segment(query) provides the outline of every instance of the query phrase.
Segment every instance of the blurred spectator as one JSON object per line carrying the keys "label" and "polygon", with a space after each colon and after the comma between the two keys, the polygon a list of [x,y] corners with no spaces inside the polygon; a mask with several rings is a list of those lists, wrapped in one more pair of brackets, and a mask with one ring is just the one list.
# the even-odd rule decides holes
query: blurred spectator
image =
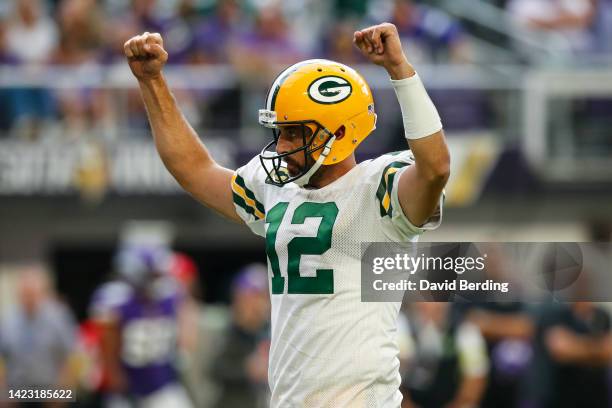
{"label": "blurred spectator", "polygon": [[[60,36],[60,44],[53,54],[51,60],[52,64],[77,66],[98,63],[101,57],[104,17],[102,10],[95,0],[64,0],[59,4],[57,13],[58,17]],[[108,91],[103,89],[71,89],[58,90],[55,94],[62,127],[61,133],[65,138],[74,140],[95,132],[100,133],[104,136],[113,120]]]}
{"label": "blurred spectator", "polygon": [[133,401],[140,407],[159,407],[170,406],[179,408],[190,407],[191,403],[179,380],[175,366],[178,352],[177,338],[179,311],[182,305],[182,296],[175,283],[169,276],[170,254],[165,248],[129,247],[119,251],[116,260],[116,269],[122,279],[104,285],[95,292],[92,302],[92,315],[102,330],[101,352],[103,377],[102,388],[106,393],[106,406],[113,407]]}
{"label": "blurred spectator", "polygon": [[[51,18],[41,0],[17,0],[13,5],[13,15],[8,22],[0,21],[0,63],[16,66],[23,64],[41,64],[48,61],[58,42],[58,36],[56,24]],[[0,104],[3,112],[0,116],[0,128],[12,130],[17,137],[30,140],[37,138],[40,130],[45,126],[44,122],[52,117],[55,112],[54,102],[49,90],[41,88],[9,88],[0,91]]]}
{"label": "blurred spectator", "polygon": [[553,48],[557,51],[576,52],[585,52],[594,50],[595,40],[593,33],[593,27],[597,0],[510,0],[507,6],[508,10],[517,22],[517,29],[542,37],[548,47]]}
{"label": "blurred spectator", "polygon": [[[475,299],[468,302],[457,302],[453,304],[451,310],[455,320],[469,322],[477,327],[485,340],[490,363],[487,384],[480,406],[484,408],[514,408],[518,406],[521,388],[522,380],[529,365],[532,354],[531,341],[534,326],[531,312],[524,303],[504,301],[495,302],[485,297],[479,300]],[[506,282],[513,287],[516,293],[522,293],[523,285],[517,280],[516,273],[511,261],[494,245],[487,245],[485,250],[488,256],[486,262],[486,277],[500,282]],[[466,294],[468,300],[470,295]]]}
{"label": "blurred spectator", "polygon": [[7,37],[9,51],[22,61],[28,63],[38,63],[47,61],[53,51],[58,43],[58,33],[56,24],[47,12],[44,3],[40,0],[16,0],[14,7],[14,15],[8,28]]}
{"label": "blurred spectator", "polygon": [[103,64],[123,63],[125,59],[123,47],[126,40],[135,35],[142,33],[143,29],[138,23],[131,12],[127,7],[112,7],[107,4],[105,8],[106,21],[104,23],[105,27],[104,34],[102,38],[101,50],[99,60]]}
{"label": "blurred spectator", "polygon": [[[20,106],[23,102],[23,94],[18,90],[11,88],[0,88],[0,130],[7,130],[11,128],[16,117],[22,109]],[[15,54],[9,49],[7,41],[7,34],[8,22],[2,17],[0,17],[0,64],[3,65],[14,66],[18,65],[19,60]],[[4,133],[1,131],[0,136]]]}
{"label": "blurred spectator", "polygon": [[395,24],[400,35],[402,44],[411,63],[452,62],[464,62],[470,60],[470,52],[461,24],[440,10],[422,4],[418,5],[412,0],[393,0],[390,8],[387,0],[377,0],[370,4],[370,17],[375,21],[371,23],[387,20]]}
{"label": "blurred spectator", "polygon": [[[611,356],[609,344],[610,332],[610,317],[606,312],[589,302],[578,302],[571,305],[563,304],[543,305],[539,310],[534,341],[534,356],[533,363],[526,382],[526,393],[528,406],[557,408],[587,406],[593,408],[610,406],[608,371]],[[596,346],[596,348],[583,348],[584,343]]]}
{"label": "blurred spectator", "polygon": [[230,44],[230,59],[237,72],[246,75],[250,81],[260,81],[267,84],[278,71],[278,66],[293,64],[304,56],[288,34],[288,25],[279,6],[272,4],[261,8],[255,18],[254,26],[249,30],[243,32],[237,40]]}
{"label": "blurred spectator", "polygon": [[436,408],[442,407],[453,408],[478,406],[485,388],[488,369],[488,359],[484,340],[477,327],[466,321],[453,321],[448,302],[421,302],[414,304],[408,318],[402,314],[400,328],[400,359],[404,366],[402,388],[405,395],[402,407],[412,407],[414,403],[417,407]]}
{"label": "blurred spectator", "polygon": [[357,21],[346,19],[337,21],[335,24],[329,26],[329,30],[324,36],[321,43],[322,54],[325,58],[340,62],[349,65],[361,63],[365,62],[361,52],[353,45],[353,37],[354,33],[358,28]]}
{"label": "blurred spectator", "polygon": [[131,0],[131,10],[132,16],[139,25],[141,29],[151,32],[162,32],[163,25],[162,24],[161,18],[156,12],[157,0]]}
{"label": "blurred spectator", "polygon": [[7,385],[13,388],[73,388],[75,383],[71,365],[75,343],[76,328],[74,320],[67,308],[54,297],[47,273],[39,266],[31,266],[20,272],[18,280],[18,303],[14,308],[7,311],[0,321],[0,360],[4,360]]}
{"label": "blurred spectator", "polygon": [[612,51],[612,0],[596,0],[597,10],[595,14],[596,22],[597,48],[598,52],[609,56]]}
{"label": "blurred spectator", "polygon": [[226,63],[230,60],[227,54],[228,50],[228,45],[240,31],[244,22],[240,5],[238,0],[220,0],[217,4],[215,11],[212,15],[199,24],[195,32],[194,61],[200,63]]}
{"label": "blurred spectator", "polygon": [[194,0],[181,0],[177,9],[177,13],[173,15],[163,22],[164,45],[170,54],[168,63],[172,64],[176,63],[187,64],[197,62],[196,55],[196,28],[199,23],[200,19],[194,4]]}
{"label": "blurred spectator", "polygon": [[207,334],[201,327],[200,320],[204,307],[199,295],[198,267],[192,258],[183,253],[175,252],[172,256],[170,267],[170,275],[178,283],[184,299],[182,307],[179,311],[178,340],[180,362],[179,366],[181,377],[195,405],[199,407],[210,406],[211,396],[211,387],[210,380],[206,375],[206,360],[204,356],[207,351],[202,349],[207,346],[209,341]]}
{"label": "blurred spectator", "polygon": [[315,58],[320,58],[319,49],[322,38],[326,33],[331,28],[343,20],[347,20],[357,19],[353,13],[340,14],[336,15],[334,9],[335,5],[333,1],[325,0],[287,0],[279,2],[283,12],[284,18],[289,22],[287,35],[291,38],[292,43],[297,47],[304,56],[312,56]]}
{"label": "blurred spectator", "polygon": [[[191,62],[201,64],[228,64],[230,60],[230,44],[234,42],[243,28],[245,22],[242,8],[239,0],[221,0],[217,4],[213,13],[193,28],[194,35],[192,52],[190,56]],[[241,117],[240,106],[241,90],[237,85],[223,90],[200,92],[198,96],[202,102],[199,107],[199,115],[202,119],[202,126],[215,129],[233,129],[237,127],[236,118]]]}
{"label": "blurred spectator", "polygon": [[112,128],[113,124],[112,121],[116,120],[115,113],[112,109],[112,103],[111,96],[108,90],[104,89],[75,88],[57,90],[55,95],[60,123],[62,129],[61,136],[63,139],[73,141],[93,136],[99,140],[112,138],[113,133]]}
{"label": "blurred spectator", "polygon": [[459,319],[463,318],[477,326],[486,340],[490,363],[489,381],[482,402],[482,407],[513,408],[518,406],[522,380],[528,368],[532,354],[530,343],[534,328],[532,317],[523,303],[500,303],[456,304],[453,309]]}
{"label": "blurred spectator", "polygon": [[63,65],[71,64],[78,65],[83,63],[96,61],[102,41],[104,17],[100,8],[95,0],[64,0],[60,5],[57,13],[59,26],[60,38],[59,45],[51,59],[53,63]]}
{"label": "blurred spectator", "polygon": [[221,408],[232,407],[258,407],[262,389],[267,389],[267,370],[268,352],[266,348],[268,335],[269,309],[268,275],[266,266],[259,264],[253,264],[244,268],[233,282],[232,295],[232,321],[225,338],[225,343],[216,358],[212,368],[215,377],[219,383],[222,391],[216,405]]}
{"label": "blurred spectator", "polygon": [[179,0],[175,2],[163,2],[155,0],[131,0],[128,7],[107,7],[114,21],[108,22],[119,31],[110,34],[104,61],[110,62],[117,57],[122,58],[123,50],[123,43],[132,36],[146,31],[160,33],[164,38],[164,46],[169,54],[169,64],[178,63],[187,63],[191,62],[194,46],[194,28],[197,24],[199,17],[193,0]]}

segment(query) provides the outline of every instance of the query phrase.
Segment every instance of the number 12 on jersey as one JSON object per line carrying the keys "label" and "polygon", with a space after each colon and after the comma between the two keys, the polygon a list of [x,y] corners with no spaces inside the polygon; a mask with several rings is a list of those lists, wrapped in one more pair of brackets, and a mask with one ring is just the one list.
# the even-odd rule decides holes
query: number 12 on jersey
{"label": "number 12 on jersey", "polygon": [[[321,218],[316,237],[295,237],[288,243],[287,250],[288,254],[287,275],[287,294],[330,294],[334,293],[333,269],[317,269],[315,277],[303,277],[299,274],[301,255],[321,255],[331,248],[333,227],[338,213],[338,206],[333,202],[321,203],[305,202],[296,208],[291,219],[291,224],[303,224],[307,218]],[[289,202],[280,202],[266,213],[266,223],[269,224],[266,233],[266,250],[273,274],[272,281],[272,294],[283,294],[285,285],[285,278],[281,274],[279,260],[275,245],[278,232],[288,208]]]}

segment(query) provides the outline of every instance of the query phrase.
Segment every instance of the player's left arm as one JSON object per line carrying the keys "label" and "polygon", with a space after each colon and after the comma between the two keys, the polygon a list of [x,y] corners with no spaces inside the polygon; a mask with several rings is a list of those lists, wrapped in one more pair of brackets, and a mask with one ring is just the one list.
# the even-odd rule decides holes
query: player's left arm
{"label": "player's left arm", "polygon": [[408,141],[415,158],[415,165],[407,168],[400,177],[398,185],[398,196],[403,212],[413,225],[422,226],[434,213],[440,202],[440,198],[449,176],[450,158],[442,130],[432,135],[422,139]]}
{"label": "player's left arm", "polygon": [[407,140],[415,158],[415,165],[408,167],[401,175],[398,185],[398,198],[403,211],[410,222],[416,226],[422,226],[433,215],[440,201],[441,194],[450,174],[450,155],[445,140],[440,119],[417,74],[403,52],[398,32],[394,24],[384,23],[355,32],[354,43],[370,61],[385,68],[390,76],[401,106]]}

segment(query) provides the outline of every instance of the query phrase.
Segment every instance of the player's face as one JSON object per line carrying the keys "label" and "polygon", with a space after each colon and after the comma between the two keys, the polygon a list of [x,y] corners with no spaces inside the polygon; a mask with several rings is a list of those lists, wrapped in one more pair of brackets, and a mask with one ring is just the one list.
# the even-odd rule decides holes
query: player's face
{"label": "player's face", "polygon": [[[296,125],[288,125],[284,126],[280,126],[280,132],[276,150],[277,154],[281,154],[303,147],[310,139],[312,135],[312,131],[308,126]],[[284,157],[287,164],[287,168],[291,176],[297,175],[302,169],[310,167],[314,161],[310,155],[305,155],[303,150]]]}

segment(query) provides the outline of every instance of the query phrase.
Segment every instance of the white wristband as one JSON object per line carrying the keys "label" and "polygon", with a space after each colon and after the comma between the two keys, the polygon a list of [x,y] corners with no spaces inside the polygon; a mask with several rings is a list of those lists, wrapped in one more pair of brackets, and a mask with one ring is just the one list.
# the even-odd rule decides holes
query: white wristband
{"label": "white wristband", "polygon": [[402,114],[405,133],[405,137],[410,140],[418,139],[429,136],[441,130],[443,128],[440,117],[423,84],[417,73],[411,77],[399,80],[391,80],[392,85],[396,93],[400,106]]}

